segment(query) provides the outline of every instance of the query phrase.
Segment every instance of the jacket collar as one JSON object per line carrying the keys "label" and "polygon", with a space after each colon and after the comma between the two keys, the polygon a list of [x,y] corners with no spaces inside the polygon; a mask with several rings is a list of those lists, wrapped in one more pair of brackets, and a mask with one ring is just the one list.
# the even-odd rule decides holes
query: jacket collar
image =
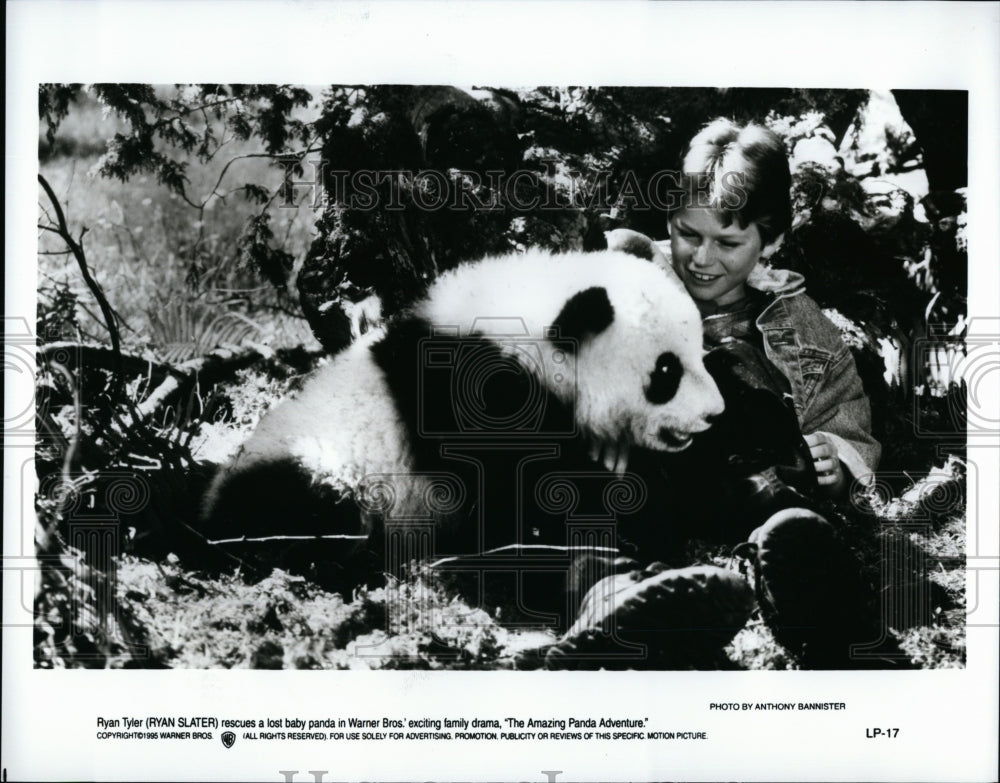
{"label": "jacket collar", "polygon": [[753,289],[767,293],[773,294],[778,297],[787,296],[802,293],[805,289],[804,277],[800,273],[786,269],[778,269],[758,263],[753,269],[747,279],[746,284]]}
{"label": "jacket collar", "polygon": [[791,270],[774,268],[758,264],[747,277],[747,284],[750,288],[770,294],[771,300],[756,319],[756,325],[760,331],[795,329],[792,319],[785,299],[804,293],[805,281],[802,275]]}

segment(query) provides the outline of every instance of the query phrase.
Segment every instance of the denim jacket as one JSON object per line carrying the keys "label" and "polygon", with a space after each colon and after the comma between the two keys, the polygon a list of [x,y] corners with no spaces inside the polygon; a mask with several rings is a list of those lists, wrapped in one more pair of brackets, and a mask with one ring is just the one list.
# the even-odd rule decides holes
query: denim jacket
{"label": "denim jacket", "polygon": [[773,296],[756,320],[756,325],[762,337],[765,355],[787,379],[791,386],[794,405],[803,434],[823,432],[834,442],[840,460],[855,478],[866,478],[876,469],[882,449],[871,433],[871,410],[851,353],[834,324],[824,316],[817,303],[805,294],[804,278],[796,272],[774,269],[758,265],[747,280],[747,286]]}

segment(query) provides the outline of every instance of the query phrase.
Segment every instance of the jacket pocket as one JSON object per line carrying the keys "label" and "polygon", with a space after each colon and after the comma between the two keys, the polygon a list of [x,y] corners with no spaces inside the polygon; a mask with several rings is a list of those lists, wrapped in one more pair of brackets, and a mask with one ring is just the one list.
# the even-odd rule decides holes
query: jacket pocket
{"label": "jacket pocket", "polygon": [[828,352],[818,348],[804,347],[799,350],[799,368],[801,380],[799,395],[803,409],[808,409],[813,403],[816,395],[821,386],[832,359],[832,355]]}

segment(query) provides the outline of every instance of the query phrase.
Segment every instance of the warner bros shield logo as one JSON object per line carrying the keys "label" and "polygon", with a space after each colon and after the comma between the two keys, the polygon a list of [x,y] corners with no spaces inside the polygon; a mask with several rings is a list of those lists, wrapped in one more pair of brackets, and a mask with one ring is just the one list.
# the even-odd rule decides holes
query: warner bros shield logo
{"label": "warner bros shield logo", "polygon": [[236,740],[236,734],[231,731],[227,731],[222,733],[221,738],[223,745],[227,748],[231,748],[234,744]]}

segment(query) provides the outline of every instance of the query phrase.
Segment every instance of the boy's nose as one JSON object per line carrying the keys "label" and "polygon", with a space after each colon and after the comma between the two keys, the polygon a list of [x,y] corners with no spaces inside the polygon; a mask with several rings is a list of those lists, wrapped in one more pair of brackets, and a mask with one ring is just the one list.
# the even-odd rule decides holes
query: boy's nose
{"label": "boy's nose", "polygon": [[702,242],[695,251],[693,257],[693,261],[696,266],[702,267],[709,266],[712,260],[709,257],[708,242]]}

